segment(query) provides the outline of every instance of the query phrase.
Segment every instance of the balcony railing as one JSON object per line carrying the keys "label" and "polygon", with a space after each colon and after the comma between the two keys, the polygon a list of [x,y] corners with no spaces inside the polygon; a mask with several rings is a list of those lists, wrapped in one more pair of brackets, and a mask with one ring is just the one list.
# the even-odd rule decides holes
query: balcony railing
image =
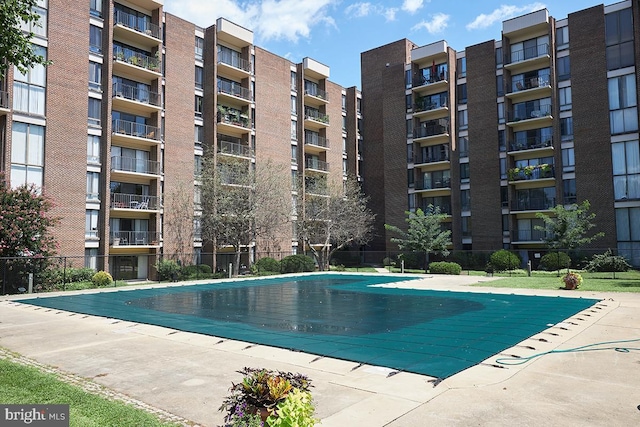
{"label": "balcony railing", "polygon": [[416,102],[414,106],[414,113],[417,112],[429,111],[441,108],[444,108],[448,107],[448,103],[446,99],[441,101],[436,101],[427,99],[423,99]]}
{"label": "balcony railing", "polygon": [[160,206],[160,200],[157,196],[115,193],[111,193],[111,208],[124,209],[153,210],[157,210]]}
{"label": "balcony railing", "polygon": [[161,39],[161,30],[159,26],[138,17],[138,16],[119,10],[114,10],[114,25],[121,25],[157,39]]}
{"label": "balcony railing", "polygon": [[444,152],[446,153],[441,153],[424,156],[420,155],[416,155],[414,159],[414,163],[418,164],[431,163],[437,162],[450,161],[449,152]]}
{"label": "balcony railing", "polygon": [[328,124],[329,122],[329,116],[325,114],[321,113],[317,110],[309,108],[305,108],[305,119],[309,119],[320,122]]}
{"label": "balcony railing", "polygon": [[138,173],[157,175],[161,174],[160,162],[120,156],[112,156],[111,161],[111,171],[118,171]]}
{"label": "balcony railing", "polygon": [[547,236],[547,234],[545,231],[524,229],[520,230],[517,230],[517,237],[518,241],[544,241]]}
{"label": "balcony railing", "polygon": [[217,61],[218,63],[222,63],[249,73],[251,72],[251,62],[237,56],[226,51],[219,51]]}
{"label": "balcony railing", "polygon": [[110,246],[131,246],[158,245],[160,233],[156,231],[119,231],[110,233]]}
{"label": "balcony railing", "polygon": [[512,168],[507,171],[508,180],[510,181],[533,180],[549,178],[555,177],[555,173],[554,166],[547,164],[540,164],[542,165],[530,166],[526,166],[522,168]]}
{"label": "balcony railing", "polygon": [[413,138],[421,138],[439,135],[445,134],[449,134],[449,121],[445,119],[435,122],[431,122],[425,126],[419,126],[414,128],[413,133]]}
{"label": "balcony railing", "polygon": [[446,75],[443,71],[439,75],[435,74],[428,77],[423,75],[415,78],[413,82],[413,87],[418,87],[427,85],[435,83],[446,80]]}
{"label": "balcony railing", "polygon": [[9,92],[5,91],[0,91],[0,108],[9,108]]}
{"label": "balcony railing", "polygon": [[517,200],[512,202],[511,209],[513,211],[522,211],[543,210],[547,210],[555,206],[555,198],[543,198],[529,198],[521,200]]}
{"label": "balcony railing", "polygon": [[521,138],[509,143],[510,151],[518,151],[544,148],[553,146],[553,142],[551,136],[534,136],[536,137]]}
{"label": "balcony railing", "polygon": [[159,141],[160,139],[160,128],[143,124],[119,119],[115,119],[112,123],[112,132],[115,133],[147,139]]}
{"label": "balcony railing", "polygon": [[311,194],[322,195],[328,195],[328,189],[326,186],[318,185],[307,185],[305,189],[307,193]]}
{"label": "balcony railing", "polygon": [[225,113],[219,112],[217,114],[217,123],[223,123],[231,125],[238,126],[249,129],[251,128],[251,122],[249,118],[246,114],[238,114],[229,112]]}
{"label": "balcony railing", "polygon": [[444,188],[451,188],[451,182],[450,178],[444,178],[442,179],[433,179],[421,181],[417,181],[415,184],[415,190],[428,190]]}
{"label": "balcony railing", "polygon": [[217,84],[218,93],[222,93],[240,98],[251,101],[252,100],[251,91],[248,89],[243,87],[239,84],[226,81],[218,81]]}
{"label": "balcony railing", "polygon": [[122,83],[123,82],[114,82],[113,87],[113,96],[156,106],[160,106],[160,98],[158,93],[148,90],[148,89]]}
{"label": "balcony railing", "polygon": [[122,46],[113,46],[113,51],[114,59],[142,68],[150,70],[154,72],[160,72],[160,59],[157,57],[152,57],[135,51],[131,49],[120,47]]}
{"label": "balcony railing", "polygon": [[[452,209],[450,204],[438,204],[437,206],[440,210],[440,214],[452,215]],[[421,208],[422,212],[429,212],[429,206],[433,206],[433,204],[423,204]]]}
{"label": "balcony railing", "polygon": [[306,90],[305,88],[305,95],[307,95],[322,99],[326,101],[328,101],[328,92],[318,88],[311,89],[307,88]]}
{"label": "balcony railing", "polygon": [[321,160],[307,158],[305,161],[305,168],[327,172],[329,171],[329,163]]}
{"label": "balcony railing", "polygon": [[254,152],[252,148],[246,145],[223,140],[218,142],[218,153],[238,156],[245,157],[254,157]]}
{"label": "balcony railing", "polygon": [[544,117],[552,115],[552,105],[540,105],[538,106],[527,106],[524,108],[515,108],[509,112],[507,119],[508,122],[519,122],[517,121],[532,119]]}
{"label": "balcony railing", "polygon": [[505,63],[508,64],[519,62],[539,57],[545,55],[549,54],[549,44],[541,44],[528,48],[512,52],[511,55],[506,55]]}
{"label": "balcony railing", "polygon": [[511,88],[511,93],[516,92],[532,89],[539,87],[550,86],[550,78],[549,74],[542,74],[535,77],[527,78],[521,77],[512,79]]}
{"label": "balcony railing", "polygon": [[321,147],[325,148],[329,148],[329,141],[327,138],[317,135],[318,134],[305,133],[305,145],[309,145]]}

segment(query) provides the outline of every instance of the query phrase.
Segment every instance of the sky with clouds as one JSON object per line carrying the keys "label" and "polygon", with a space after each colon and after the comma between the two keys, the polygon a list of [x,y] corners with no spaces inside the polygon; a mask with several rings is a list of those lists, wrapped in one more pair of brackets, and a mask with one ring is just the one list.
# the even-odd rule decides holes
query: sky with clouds
{"label": "sky with clouds", "polygon": [[[557,19],[564,19],[569,13],[603,3],[602,0],[564,0],[560,1],[508,0],[415,0],[375,1],[323,0],[164,0],[164,10],[203,27],[212,26],[218,17],[223,17],[254,32],[254,44],[297,63],[305,57],[310,57],[330,67],[331,80],[345,87],[360,86],[360,53],[403,38],[408,39],[420,46],[444,39],[456,50],[492,39],[499,39],[503,20],[544,8]],[[617,0],[612,0],[604,4],[611,4]]]}

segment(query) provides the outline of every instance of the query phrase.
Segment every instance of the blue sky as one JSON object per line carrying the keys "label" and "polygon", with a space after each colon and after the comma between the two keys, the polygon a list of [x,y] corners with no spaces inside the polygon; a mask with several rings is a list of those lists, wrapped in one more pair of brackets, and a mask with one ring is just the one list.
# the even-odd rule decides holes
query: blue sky
{"label": "blue sky", "polygon": [[[456,50],[492,39],[499,39],[503,20],[546,7],[552,16],[558,19],[566,18],[569,13],[603,3],[596,0],[531,1],[527,0],[399,0],[392,1],[312,0],[164,0],[165,11],[173,14],[203,27],[213,25],[218,17],[223,17],[254,32],[254,44],[297,63],[308,56],[330,67],[330,80],[345,87],[360,86],[360,53],[405,37],[420,46],[444,39]],[[618,0],[612,0],[604,4],[611,4]]]}

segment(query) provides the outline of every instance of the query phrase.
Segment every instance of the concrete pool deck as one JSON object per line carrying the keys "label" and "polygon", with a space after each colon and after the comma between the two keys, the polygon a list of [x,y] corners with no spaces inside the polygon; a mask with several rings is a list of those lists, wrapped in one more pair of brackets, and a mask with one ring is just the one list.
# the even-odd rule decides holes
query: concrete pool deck
{"label": "concrete pool deck", "polygon": [[[0,297],[0,346],[46,365],[86,378],[115,391],[203,426],[222,425],[223,414],[217,410],[231,383],[240,381],[241,377],[236,371],[246,366],[305,373],[313,380],[317,414],[325,427],[514,425],[525,426],[552,425],[626,426],[640,424],[640,351],[625,352],[610,350],[546,354],[519,366],[498,365],[495,359],[512,355],[524,357],[556,349],[567,349],[607,341],[640,339],[640,294],[523,290],[490,287],[491,278],[472,276],[425,276],[422,280],[393,283],[388,286],[457,291],[505,293],[592,298],[603,300],[593,308],[586,310],[506,351],[439,383],[435,378],[402,372],[391,376],[392,370],[297,352],[159,327],[44,308],[13,302],[26,296]],[[640,348],[640,341],[604,346]],[[482,287],[467,286],[478,282],[485,282]]]}

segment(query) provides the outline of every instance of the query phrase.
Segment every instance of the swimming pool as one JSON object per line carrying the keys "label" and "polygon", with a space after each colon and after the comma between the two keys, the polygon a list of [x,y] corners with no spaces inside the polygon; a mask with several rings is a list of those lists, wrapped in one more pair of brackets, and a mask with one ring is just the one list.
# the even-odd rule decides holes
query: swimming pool
{"label": "swimming pool", "polygon": [[419,279],[405,276],[337,274],[306,275],[232,281],[218,281],[207,284],[72,295],[18,300],[23,303],[63,310],[136,322],[299,351],[441,378],[445,378],[474,365],[597,303],[595,299],[548,297],[405,289],[370,286]]}

